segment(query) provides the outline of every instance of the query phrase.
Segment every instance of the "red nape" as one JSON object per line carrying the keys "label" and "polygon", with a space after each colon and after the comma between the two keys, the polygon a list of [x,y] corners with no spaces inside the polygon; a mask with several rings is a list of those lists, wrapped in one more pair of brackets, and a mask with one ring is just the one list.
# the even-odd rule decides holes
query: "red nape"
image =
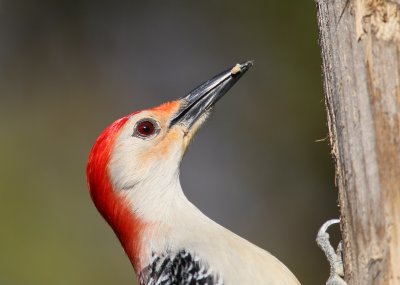
{"label": "red nape", "polygon": [[135,269],[139,266],[138,260],[140,248],[140,243],[139,234],[144,225],[134,214],[123,199],[113,187],[109,177],[108,165],[113,147],[116,139],[122,128],[128,120],[130,116],[126,116],[116,121],[105,130],[98,138],[90,154],[87,167],[87,178],[90,194],[95,205],[98,210],[113,229],[116,234]]}

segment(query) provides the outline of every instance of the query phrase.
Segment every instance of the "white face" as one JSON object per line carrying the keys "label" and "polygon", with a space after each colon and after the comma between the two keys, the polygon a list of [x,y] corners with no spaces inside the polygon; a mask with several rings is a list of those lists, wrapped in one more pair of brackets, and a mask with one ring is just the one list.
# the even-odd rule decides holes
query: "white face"
{"label": "white face", "polygon": [[167,184],[176,179],[179,174],[179,166],[186,149],[197,130],[207,117],[207,113],[194,125],[189,130],[183,125],[177,124],[170,128],[169,126],[171,118],[178,112],[180,105],[179,101],[174,101],[149,110],[143,111],[132,115],[126,123],[119,134],[114,147],[109,165],[110,176],[116,190],[128,190],[140,185],[141,186],[162,188],[168,186]]}
{"label": "white face", "polygon": [[170,114],[174,112],[177,108],[172,105],[170,109],[164,111],[152,110],[139,112],[131,116],[119,134],[114,147],[109,165],[109,169],[113,183],[116,189],[121,190],[127,190],[133,188],[141,183],[160,183],[160,177],[166,178],[177,174],[180,162],[184,151],[183,144],[184,132],[178,128],[168,129]]}

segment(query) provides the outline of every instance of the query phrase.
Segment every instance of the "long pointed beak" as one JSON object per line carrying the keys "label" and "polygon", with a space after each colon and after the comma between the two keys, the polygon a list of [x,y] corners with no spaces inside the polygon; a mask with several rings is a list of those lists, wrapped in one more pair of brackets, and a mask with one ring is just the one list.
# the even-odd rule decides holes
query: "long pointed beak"
{"label": "long pointed beak", "polygon": [[187,95],[181,99],[181,107],[174,118],[170,121],[170,127],[176,124],[183,124],[189,130],[192,126],[204,113],[209,111],[219,99],[223,97],[226,93],[241,77],[253,64],[252,60],[236,65],[208,80],[193,90]]}

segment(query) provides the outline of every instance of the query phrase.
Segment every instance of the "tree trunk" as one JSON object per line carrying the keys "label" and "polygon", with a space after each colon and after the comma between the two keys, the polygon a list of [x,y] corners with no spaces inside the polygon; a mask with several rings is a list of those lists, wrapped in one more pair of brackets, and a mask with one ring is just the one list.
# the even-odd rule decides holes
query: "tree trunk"
{"label": "tree trunk", "polygon": [[336,182],[339,189],[339,199],[344,250],[345,278],[349,285],[383,284],[387,285],[400,284],[400,77],[400,0],[317,0],[318,17],[323,64],[327,114],[331,145],[336,171]]}

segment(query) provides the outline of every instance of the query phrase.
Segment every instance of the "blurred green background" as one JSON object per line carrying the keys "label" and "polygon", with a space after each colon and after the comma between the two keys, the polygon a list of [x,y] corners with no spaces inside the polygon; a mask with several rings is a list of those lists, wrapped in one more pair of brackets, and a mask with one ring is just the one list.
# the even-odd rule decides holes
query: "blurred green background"
{"label": "blurred green background", "polygon": [[327,136],[314,2],[310,0],[284,1],[172,1],[8,0],[0,2],[0,237],[0,285],[135,284],[133,271],[116,238],[92,205],[87,190],[85,174],[86,161],[93,143],[102,130],[114,120],[132,111],[150,107],[181,96],[205,80],[239,61],[254,59],[256,64],[218,105],[213,116],[196,138],[184,160],[182,167],[182,185],[188,197],[203,211],[221,224],[271,252],[288,265],[303,284],[325,284],[330,269],[314,241],[319,226],[327,219],[338,217],[332,165],[327,141],[315,142]]}

